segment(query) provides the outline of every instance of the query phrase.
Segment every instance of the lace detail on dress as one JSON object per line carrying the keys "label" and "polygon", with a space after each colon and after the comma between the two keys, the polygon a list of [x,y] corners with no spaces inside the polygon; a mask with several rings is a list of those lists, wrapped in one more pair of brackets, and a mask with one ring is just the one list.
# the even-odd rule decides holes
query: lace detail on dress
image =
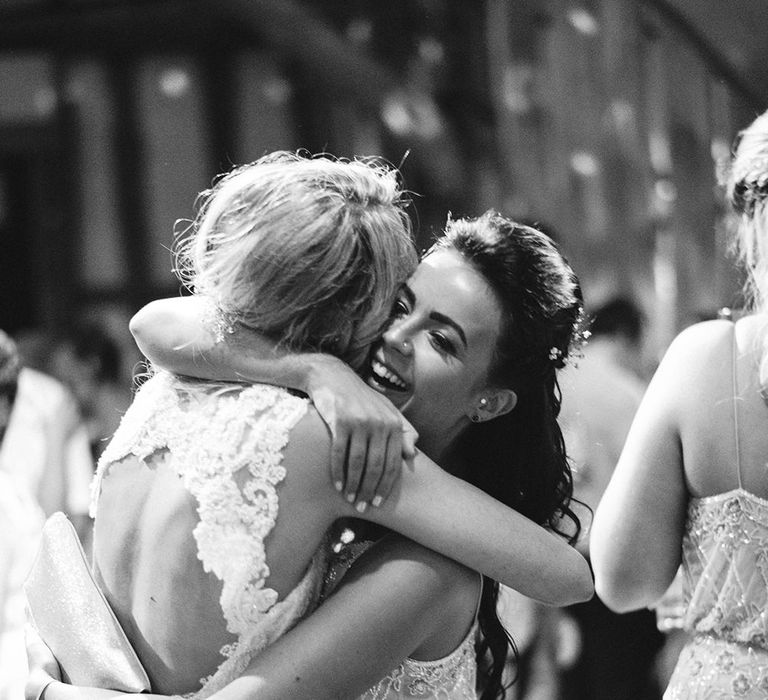
{"label": "lace detail on dress", "polygon": [[110,465],[132,454],[144,460],[161,450],[169,454],[169,464],[198,503],[199,522],[193,532],[204,571],[213,572],[222,583],[220,603],[228,631],[239,638],[220,652],[227,659],[212,677],[204,680],[206,696],[227,683],[211,683],[214,679],[233,679],[245,668],[254,654],[286,631],[304,612],[319,593],[325,562],[323,546],[303,579],[285,600],[277,604],[278,592],[263,585],[269,574],[263,542],[275,525],[278,511],[277,487],[286,475],[281,458],[291,430],[306,413],[308,401],[278,387],[216,384],[181,379],[163,372],[152,377],[141,388],[100,460],[92,488],[91,514],[95,517],[101,482]]}
{"label": "lace detail on dress", "polygon": [[671,699],[716,698],[767,698],[768,691],[768,501],[739,488],[724,494],[691,500],[683,545],[683,593],[686,606],[684,627],[694,638],[683,650],[665,698]]}
{"label": "lace detail on dress", "polygon": [[447,657],[434,661],[420,661],[407,658],[373,687],[361,696],[360,700],[392,700],[416,697],[424,699],[461,700],[476,700],[476,662],[474,644],[477,631],[476,622],[462,644]]}

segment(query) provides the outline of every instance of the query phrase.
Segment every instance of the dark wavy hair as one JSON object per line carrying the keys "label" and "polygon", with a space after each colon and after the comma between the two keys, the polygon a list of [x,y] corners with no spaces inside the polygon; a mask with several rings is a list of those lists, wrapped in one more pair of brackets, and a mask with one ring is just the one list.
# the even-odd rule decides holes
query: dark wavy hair
{"label": "dark wavy hair", "polygon": [[15,341],[7,334],[0,329],[0,444],[1,444],[10,418],[10,414],[16,397],[18,386],[18,380],[21,369],[21,360]]}
{"label": "dark wavy hair", "polygon": [[[502,324],[489,377],[490,384],[515,390],[519,400],[512,412],[486,422],[470,424],[452,447],[446,468],[538,523],[575,542],[582,525],[570,506],[573,492],[572,475],[558,418],[562,401],[556,374],[570,355],[582,321],[582,294],[577,276],[552,240],[535,228],[510,221],[492,210],[475,219],[448,220],[444,235],[427,251],[455,250],[481,274],[493,290],[502,309]],[[479,615],[482,634],[476,651],[482,700],[506,696],[501,676],[511,647],[516,656],[514,644],[497,616],[498,583],[485,577]],[[482,463],[482,469],[472,467]]]}

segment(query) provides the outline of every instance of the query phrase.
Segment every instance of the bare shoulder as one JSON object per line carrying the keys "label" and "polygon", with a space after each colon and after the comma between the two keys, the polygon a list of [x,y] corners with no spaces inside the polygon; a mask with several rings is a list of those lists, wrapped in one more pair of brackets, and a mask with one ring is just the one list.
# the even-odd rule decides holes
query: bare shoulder
{"label": "bare shoulder", "polygon": [[658,372],[663,378],[672,380],[668,385],[672,387],[687,386],[705,388],[711,378],[723,376],[723,371],[730,362],[733,338],[733,324],[725,320],[713,320],[695,324],[685,329],[673,340],[664,356]]}
{"label": "bare shoulder", "polygon": [[740,318],[736,323],[736,333],[740,351],[741,354],[761,352],[762,348],[762,342],[768,330],[768,315],[764,314],[751,314]]}
{"label": "bare shoulder", "polygon": [[481,589],[481,579],[478,573],[450,559],[397,534],[387,537],[372,548],[369,561],[362,563],[371,570],[379,569],[387,579],[387,585],[402,588],[401,599],[409,596],[420,609],[412,614],[413,623],[421,626],[423,634],[422,642],[411,654],[412,659],[433,660],[443,658],[454,651],[466,638],[474,623]]}
{"label": "bare shoulder", "polygon": [[[330,476],[331,441],[330,431],[312,404],[309,403],[306,412],[298,422],[291,428],[289,439],[283,455],[283,463],[289,473],[299,476],[308,489],[322,489],[318,496],[331,489]],[[334,492],[334,496],[338,499],[338,495]]]}
{"label": "bare shoulder", "polygon": [[705,360],[714,352],[718,352],[726,342],[731,342],[733,325],[729,320],[712,320],[698,323],[688,327],[679,333],[670,346],[667,355],[675,360],[700,362]]}
{"label": "bare shoulder", "polygon": [[295,443],[301,444],[330,447],[331,441],[331,436],[329,428],[311,402],[309,401],[306,412],[291,430],[291,441]]}
{"label": "bare shoulder", "polygon": [[459,563],[396,533],[391,533],[372,546],[360,561],[360,572],[382,571],[391,585],[397,585],[401,582],[410,594],[422,598],[420,603],[444,614],[449,607],[457,612],[468,609],[473,610],[478,595],[480,578],[478,573]]}

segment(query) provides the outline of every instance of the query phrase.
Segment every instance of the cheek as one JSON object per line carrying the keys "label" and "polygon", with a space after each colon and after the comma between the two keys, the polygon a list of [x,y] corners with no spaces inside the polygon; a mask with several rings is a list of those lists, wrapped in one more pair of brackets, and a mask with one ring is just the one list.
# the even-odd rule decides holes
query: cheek
{"label": "cheek", "polygon": [[452,398],[456,388],[456,380],[455,373],[450,372],[442,360],[436,360],[433,362],[423,365],[419,374],[419,388],[418,393],[424,400],[428,400],[434,402],[442,402]]}
{"label": "cheek", "polygon": [[465,412],[467,397],[463,388],[457,385],[457,380],[448,376],[443,376],[429,387],[428,391],[424,392],[420,397],[419,403],[423,411],[431,413],[435,417],[439,416],[443,423],[452,423]]}

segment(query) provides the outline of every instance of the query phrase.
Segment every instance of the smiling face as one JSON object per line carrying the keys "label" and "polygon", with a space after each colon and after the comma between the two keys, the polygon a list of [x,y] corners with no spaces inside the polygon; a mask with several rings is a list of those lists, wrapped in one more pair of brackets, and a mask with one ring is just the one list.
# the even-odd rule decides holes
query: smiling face
{"label": "smiling face", "polygon": [[467,424],[487,388],[487,379],[501,324],[501,308],[493,291],[483,277],[454,250],[440,250],[426,257],[400,292],[394,310],[392,323],[373,353],[369,385],[387,396],[403,413],[419,432],[419,447],[436,459]]}

